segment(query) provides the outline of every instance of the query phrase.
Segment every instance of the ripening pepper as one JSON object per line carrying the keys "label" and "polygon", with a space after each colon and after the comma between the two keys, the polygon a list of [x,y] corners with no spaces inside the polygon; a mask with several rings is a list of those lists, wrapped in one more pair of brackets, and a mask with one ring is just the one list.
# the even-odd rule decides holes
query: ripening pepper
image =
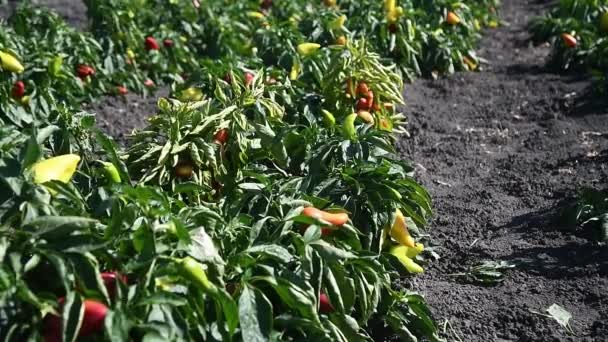
{"label": "ripening pepper", "polygon": [[25,94],[25,86],[24,82],[19,80],[14,83],[11,93],[13,97],[17,99],[21,99]]}
{"label": "ripening pepper", "polygon": [[201,290],[205,292],[216,292],[217,288],[209,280],[204,269],[203,265],[191,257],[188,257],[178,260],[179,271],[182,276],[192,282],[194,286]]}
{"label": "ripening pepper", "polygon": [[116,272],[110,271],[108,272],[102,272],[100,275],[108,293],[110,298],[114,298],[116,293],[117,287],[118,286],[117,281],[127,284],[127,277]]}
{"label": "ripening pepper", "polygon": [[312,54],[318,50],[321,47],[320,44],[314,43],[302,43],[297,46],[297,50],[300,55],[304,56],[308,56]]}
{"label": "ripening pepper", "polygon": [[4,70],[15,73],[19,74],[23,72],[24,71],[24,67],[23,66],[16,57],[11,54],[4,52],[0,51],[0,67]]}
{"label": "ripening pepper", "polygon": [[[108,312],[108,307],[103,303],[93,300],[87,299],[83,301],[84,311],[81,325],[77,337],[85,337],[93,334],[102,331],[104,326],[104,322]],[[62,341],[62,318],[58,316],[50,314],[45,317],[44,322],[44,327],[43,336],[45,342]],[[60,298],[59,302],[62,304],[64,299]]]}
{"label": "ripening pepper", "polygon": [[391,237],[395,240],[401,245],[409,247],[415,247],[415,241],[411,236],[408,229],[406,224],[405,217],[399,209],[396,209],[396,215],[395,220],[393,224],[388,232]]}
{"label": "ripening pepper", "polygon": [[445,21],[450,25],[455,25],[459,24],[461,20],[458,15],[451,11],[447,13]]}
{"label": "ripening pepper", "polygon": [[562,39],[565,45],[569,48],[573,48],[577,46],[577,39],[573,36],[567,33],[563,33],[561,36]]}
{"label": "ripening pepper", "polygon": [[187,179],[191,177],[193,173],[193,167],[192,163],[188,162],[180,162],[179,164],[175,166],[174,171],[176,177],[184,179]]}
{"label": "ripening pepper", "polygon": [[477,69],[477,63],[472,59],[466,56],[463,57],[463,62],[467,67],[468,69],[472,71]]}
{"label": "ripening pepper", "polygon": [[147,88],[151,88],[155,87],[155,82],[150,79],[145,79],[143,83]]}
{"label": "ripening pepper", "polygon": [[65,183],[69,182],[75,172],[81,157],[74,154],[67,154],[46,159],[35,163],[31,168],[35,184],[41,184],[52,180],[56,180]]}
{"label": "ripening pepper", "polygon": [[324,293],[320,293],[319,300],[319,312],[322,313],[330,313],[335,311],[334,307],[331,304],[328,296]]}
{"label": "ripening pepper", "polygon": [[348,115],[345,119],[342,126],[343,135],[347,138],[351,140],[355,140],[357,136],[356,131],[354,124],[355,121],[358,116],[356,113],[351,113],[353,114]]}
{"label": "ripening pepper", "polygon": [[229,137],[229,133],[228,129],[224,128],[219,130],[214,134],[213,141],[216,143],[220,145],[224,145],[227,141]]}
{"label": "ripening pepper", "polygon": [[346,45],[347,41],[347,38],[343,35],[336,38],[335,43],[336,45],[340,45],[342,46]]}
{"label": "ripening pepper", "polygon": [[128,89],[126,87],[122,86],[117,86],[116,88],[116,92],[121,95],[125,95],[128,94]]}
{"label": "ripening pepper", "polygon": [[82,79],[84,79],[95,74],[95,69],[87,65],[81,64],[82,65],[78,65],[76,70],[77,72],[77,76]]}
{"label": "ripening pepper", "polygon": [[390,254],[396,257],[407,270],[411,273],[420,273],[424,272],[424,269],[411,258],[407,256],[408,251],[407,247],[401,246],[393,246],[389,251]]}
{"label": "ripening pepper", "polygon": [[247,87],[251,85],[255,77],[252,73],[248,72],[245,72],[244,77],[244,83]]}
{"label": "ripening pepper", "polygon": [[[349,220],[348,214],[344,213],[332,213],[328,212],[312,207],[307,207],[303,209],[301,215],[328,222],[335,227],[340,227],[344,225]],[[326,235],[330,234],[331,230],[329,227],[322,227],[322,235]]]}
{"label": "ripening pepper", "polygon": [[374,118],[372,114],[368,111],[364,110],[361,110],[357,112],[358,117],[366,123],[369,124],[374,124]]}
{"label": "ripening pepper", "polygon": [[145,38],[144,45],[146,49],[146,50],[150,51],[151,50],[159,50],[160,48],[159,44],[158,43],[155,39],[155,38],[150,36]]}

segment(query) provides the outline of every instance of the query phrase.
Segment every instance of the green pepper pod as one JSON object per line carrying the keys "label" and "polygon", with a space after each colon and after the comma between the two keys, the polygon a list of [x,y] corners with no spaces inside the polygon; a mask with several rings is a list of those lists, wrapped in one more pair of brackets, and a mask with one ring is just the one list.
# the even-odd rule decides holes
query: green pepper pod
{"label": "green pepper pod", "polygon": [[114,164],[109,162],[103,162],[102,160],[103,167],[107,177],[109,180],[115,183],[121,183],[121,179],[120,174],[118,170]]}
{"label": "green pepper pod", "polygon": [[55,77],[59,76],[63,62],[63,57],[61,56],[56,56],[56,57],[52,59],[49,63],[48,68],[50,74]]}
{"label": "green pepper pod", "polygon": [[210,292],[212,293],[217,292],[217,288],[210,282],[207,276],[202,264],[190,257],[182,258],[178,262],[182,276],[192,282],[196,287],[205,292]]}
{"label": "green pepper pod", "polygon": [[354,124],[354,123],[357,118],[358,117],[356,113],[352,113],[346,117],[343,123],[342,129],[345,137],[351,140],[355,140],[357,136],[356,131]]}
{"label": "green pepper pod", "polygon": [[330,112],[326,110],[323,109],[322,112],[323,117],[323,121],[324,125],[328,128],[330,128],[334,126],[336,121],[334,115]]}

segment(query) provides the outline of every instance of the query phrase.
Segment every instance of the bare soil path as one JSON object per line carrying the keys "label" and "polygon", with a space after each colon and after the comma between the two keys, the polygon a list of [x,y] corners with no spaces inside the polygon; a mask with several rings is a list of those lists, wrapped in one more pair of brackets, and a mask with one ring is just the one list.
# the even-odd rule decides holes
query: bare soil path
{"label": "bare soil path", "polygon": [[[554,75],[543,68],[549,49],[545,46],[535,47],[528,43],[527,23],[548,8],[548,2],[525,0],[504,0],[501,9],[504,26],[486,33],[478,53],[489,62],[481,72],[456,74],[440,80],[419,80],[405,89],[406,111],[409,116],[411,138],[399,141],[399,149],[404,158],[415,162],[418,177],[429,190],[434,201],[436,214],[430,230],[442,258],[428,266],[428,272],[414,280],[414,287],[425,295],[439,323],[446,323],[446,339],[453,341],[608,341],[608,247],[592,243],[579,233],[562,229],[556,218],[564,199],[571,198],[581,186],[605,187],[608,174],[607,163],[608,140],[597,133],[608,133],[608,106],[599,99],[587,95],[590,82],[582,75]],[[502,284],[492,287],[463,283],[448,274],[464,271],[481,260],[503,260],[518,264]],[[573,315],[572,327],[576,335],[568,335],[555,321],[532,312],[542,312],[554,303],[561,305]]]}

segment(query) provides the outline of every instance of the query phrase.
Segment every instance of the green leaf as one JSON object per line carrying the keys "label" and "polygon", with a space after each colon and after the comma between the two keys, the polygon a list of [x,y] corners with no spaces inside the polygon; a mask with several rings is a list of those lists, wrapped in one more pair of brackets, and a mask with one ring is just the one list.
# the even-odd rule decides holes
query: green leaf
{"label": "green leaf", "polygon": [[265,244],[263,245],[258,245],[248,248],[244,253],[255,254],[262,254],[277,260],[278,261],[283,263],[287,263],[292,260],[292,256],[288,250],[281,246],[274,244]]}
{"label": "green leaf", "polygon": [[82,321],[84,314],[84,305],[81,297],[74,292],[69,292],[65,298],[63,306],[63,341],[68,341],[72,342],[76,340],[77,334],[81,327]]}
{"label": "green leaf", "polygon": [[161,305],[182,306],[188,303],[187,299],[180,295],[174,293],[168,292],[157,292],[150,295],[139,300],[136,305],[140,306],[151,305]]}
{"label": "green leaf", "polygon": [[108,334],[109,340],[114,341],[125,341],[129,340],[129,336],[130,324],[129,320],[127,316],[123,311],[114,309],[114,310],[108,312],[105,321],[104,321],[106,333]]}
{"label": "green leaf", "polygon": [[323,240],[318,240],[309,244],[314,248],[321,256],[324,260],[336,262],[335,261],[343,260],[352,259],[356,258],[356,255],[351,252],[345,250],[340,248],[335,247],[335,246],[330,244]]}
{"label": "green leaf", "polygon": [[268,341],[272,327],[272,305],[263,293],[250,285],[246,284],[239,299],[239,317],[243,341],[248,341],[259,342]]}

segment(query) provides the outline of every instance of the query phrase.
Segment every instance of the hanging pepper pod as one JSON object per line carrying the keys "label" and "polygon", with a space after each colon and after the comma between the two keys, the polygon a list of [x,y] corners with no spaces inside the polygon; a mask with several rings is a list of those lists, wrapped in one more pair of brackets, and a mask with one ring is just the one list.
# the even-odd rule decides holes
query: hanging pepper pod
{"label": "hanging pepper pod", "polygon": [[353,114],[348,115],[345,119],[342,126],[343,135],[347,138],[351,140],[355,140],[357,137],[357,135],[354,123],[358,116],[356,113],[351,113]]}
{"label": "hanging pepper pod", "polygon": [[35,184],[41,184],[53,180],[57,180],[66,183],[70,181],[77,167],[80,160],[80,156],[73,154],[67,154],[40,161],[34,164],[31,168]]}
{"label": "hanging pepper pod", "polygon": [[0,51],[0,67],[4,70],[15,73],[19,74],[23,72],[24,71],[24,67],[23,66],[16,57],[11,54],[4,52]]}
{"label": "hanging pepper pod", "polygon": [[408,272],[413,273],[420,273],[424,272],[424,269],[411,258],[407,256],[408,249],[404,246],[395,246],[390,249],[389,253],[397,258],[401,263],[407,270]]}
{"label": "hanging pepper pod", "polygon": [[415,241],[411,236],[408,230],[404,215],[402,213],[398,208],[396,214],[395,220],[393,224],[390,228],[389,235],[401,245],[409,247],[415,247]]}

